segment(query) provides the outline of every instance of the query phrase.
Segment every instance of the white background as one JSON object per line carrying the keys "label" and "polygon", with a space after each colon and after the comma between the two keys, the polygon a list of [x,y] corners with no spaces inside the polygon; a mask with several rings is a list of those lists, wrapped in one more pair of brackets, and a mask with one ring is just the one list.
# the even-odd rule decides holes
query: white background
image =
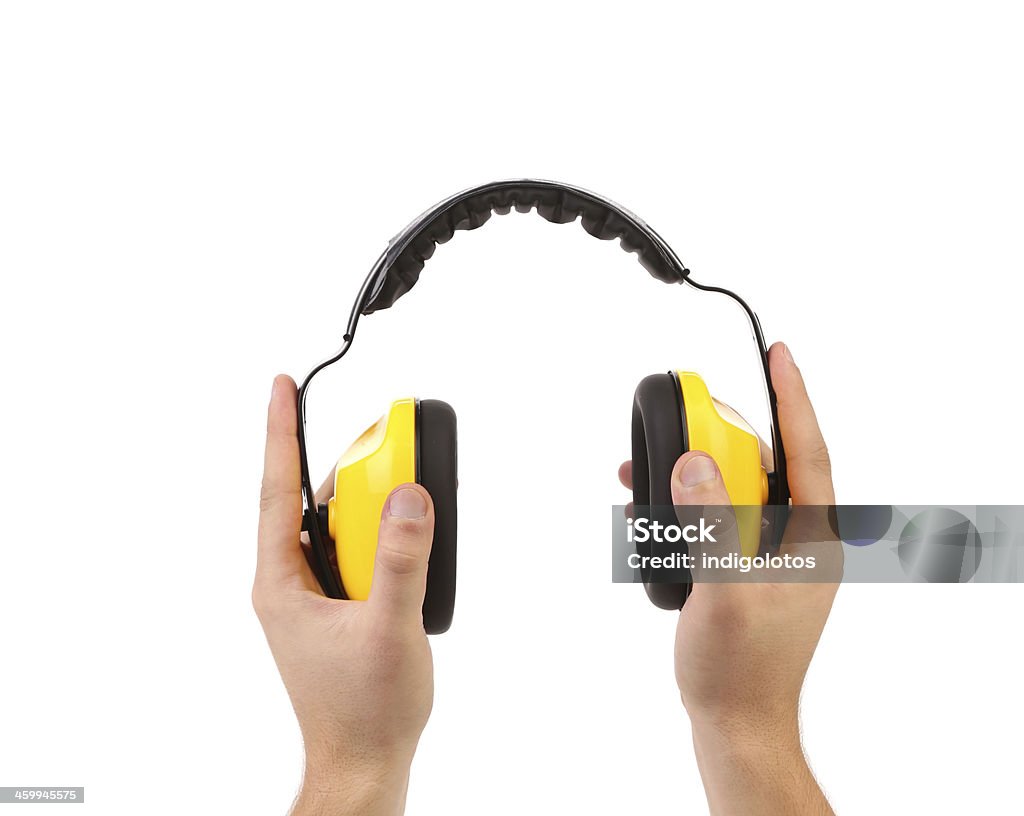
{"label": "white background", "polygon": [[[299,376],[337,346],[358,283],[392,234],[438,198],[489,179],[523,176],[561,179],[605,194],[634,210],[667,238],[700,281],[735,287],[758,311],[769,339],[786,339],[803,369],[833,455],[838,497],[845,502],[1020,503],[1020,298],[1022,201],[1021,14],[1012,3],[516,3],[378,4],[7,2],[0,12],[0,334],[3,352],[0,590],[0,785],[86,785],[86,813],[284,813],[298,781],[302,751],[289,705],[249,603],[266,403],[275,372]],[[744,318],[720,298],[654,282],[630,256],[571,227],[513,214],[440,248],[411,295],[363,323],[351,356],[321,378],[310,397],[310,442],[318,474],[399,395],[446,398],[460,413],[460,590],[454,628],[434,642],[437,700],[414,767],[409,814],[701,812],[706,808],[672,674],[673,616],[650,607],[639,588],[610,584],[608,507],[626,500],[614,470],[628,456],[631,391],[644,375],[677,366],[702,372],[713,390],[765,428],[757,371]],[[841,813],[1006,813],[1018,810],[1022,596],[1018,586],[859,586],[843,587],[806,685],[803,713],[807,751],[824,787]]]}

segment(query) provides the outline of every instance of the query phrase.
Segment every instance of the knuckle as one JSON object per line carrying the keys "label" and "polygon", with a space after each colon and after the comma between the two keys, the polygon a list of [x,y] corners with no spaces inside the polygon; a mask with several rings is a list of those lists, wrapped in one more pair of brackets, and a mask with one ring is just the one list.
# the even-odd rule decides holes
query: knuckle
{"label": "knuckle", "polygon": [[261,512],[267,512],[276,507],[287,498],[297,497],[300,494],[297,488],[284,489],[271,483],[264,481],[261,486],[259,506]]}
{"label": "knuckle", "polygon": [[261,487],[259,506],[261,512],[267,512],[273,507],[276,502],[276,498],[275,491],[265,483]]}
{"label": "knuckle", "polygon": [[831,473],[831,461],[829,452],[827,446],[822,443],[807,453],[805,459],[807,466],[818,472],[825,474]]}
{"label": "knuckle", "polygon": [[422,568],[422,559],[420,548],[407,546],[410,542],[384,540],[378,545],[377,562],[392,574],[405,575],[414,574]]}

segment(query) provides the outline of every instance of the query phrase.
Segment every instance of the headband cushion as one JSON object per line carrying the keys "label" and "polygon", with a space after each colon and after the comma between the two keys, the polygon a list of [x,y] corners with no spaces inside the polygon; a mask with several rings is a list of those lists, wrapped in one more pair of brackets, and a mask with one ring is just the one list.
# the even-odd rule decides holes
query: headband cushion
{"label": "headband cushion", "polygon": [[[635,392],[632,419],[632,465],[634,513],[667,524],[677,524],[671,491],[671,475],[676,461],[688,448],[687,435],[680,386],[674,375],[670,373],[651,375],[642,380]],[[647,580],[652,570],[641,568],[641,577],[650,600],[661,609],[680,609],[689,593],[690,585],[686,571],[680,571],[681,583],[652,583]],[[637,542],[637,552],[641,557],[659,555],[650,544]]]}
{"label": "headband cushion", "polygon": [[384,264],[363,313],[367,315],[390,306],[415,285],[426,262],[433,255],[437,245],[450,241],[456,231],[476,229],[488,221],[493,213],[506,214],[514,208],[522,214],[534,209],[548,221],[561,224],[581,219],[583,228],[590,234],[602,240],[620,239],[623,250],[637,254],[640,262],[655,278],[667,283],[680,283],[688,273],[665,242],[639,218],[613,202],[589,191],[556,182],[536,180],[516,180],[486,184],[451,197],[423,215],[392,240],[387,251]]}
{"label": "headband cushion", "polygon": [[457,428],[455,411],[446,403],[439,400],[419,400],[417,404],[416,453],[417,482],[427,490],[433,501],[435,518],[434,537],[428,565],[427,586],[423,609],[424,628],[428,634],[439,634],[447,631],[451,624],[454,610],[456,582],[457,504]]}

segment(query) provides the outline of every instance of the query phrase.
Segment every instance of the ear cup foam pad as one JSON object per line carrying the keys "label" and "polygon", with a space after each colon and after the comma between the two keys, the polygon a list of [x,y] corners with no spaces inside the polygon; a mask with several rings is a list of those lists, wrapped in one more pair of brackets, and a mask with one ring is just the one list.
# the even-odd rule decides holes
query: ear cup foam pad
{"label": "ear cup foam pad", "polygon": [[[646,377],[637,387],[634,397],[632,420],[632,454],[633,500],[638,513],[641,508],[651,508],[651,519],[673,524],[677,521],[672,510],[671,475],[677,459],[689,449],[680,386],[673,374],[657,374]],[[641,570],[645,588],[651,601],[662,609],[677,610],[681,608],[690,590],[690,583],[650,583],[645,579],[650,570]],[[640,556],[651,555],[650,544],[638,544],[637,551]]]}
{"label": "ear cup foam pad", "polygon": [[448,630],[453,618],[456,585],[457,521],[457,428],[455,411],[447,403],[437,400],[421,400],[417,402],[416,453],[417,482],[425,488],[431,496],[434,505],[435,521],[433,542],[429,560],[426,593],[423,608],[424,628],[428,634],[439,634]]}

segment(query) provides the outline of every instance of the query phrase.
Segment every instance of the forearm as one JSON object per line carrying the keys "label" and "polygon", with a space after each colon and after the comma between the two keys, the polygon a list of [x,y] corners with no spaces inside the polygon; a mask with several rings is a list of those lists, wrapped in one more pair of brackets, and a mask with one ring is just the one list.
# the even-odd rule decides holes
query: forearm
{"label": "forearm", "polygon": [[811,771],[802,750],[797,719],[795,715],[784,723],[758,729],[698,722],[693,724],[693,739],[696,756],[712,816],[735,816],[756,813],[760,816],[789,816],[794,813],[803,816],[833,816],[833,812]]}

